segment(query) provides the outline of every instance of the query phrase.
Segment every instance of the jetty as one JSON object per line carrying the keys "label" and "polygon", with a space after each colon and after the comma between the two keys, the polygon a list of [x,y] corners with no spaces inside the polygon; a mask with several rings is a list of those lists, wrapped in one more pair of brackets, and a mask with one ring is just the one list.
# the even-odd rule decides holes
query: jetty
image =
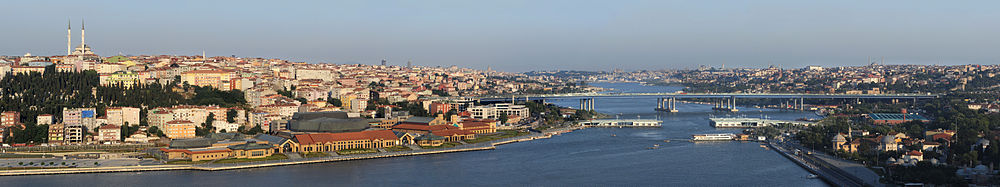
{"label": "jetty", "polygon": [[781,124],[785,124],[803,126],[811,126],[815,125],[815,122],[801,121],[781,120],[777,120],[758,118],[748,118],[742,117],[740,118],[710,118],[710,126],[717,128],[758,128],[777,125]]}
{"label": "jetty", "polygon": [[594,120],[581,121],[577,123],[584,127],[614,127],[618,128],[631,127],[661,127],[662,122],[661,120],[643,119],[596,119]]}

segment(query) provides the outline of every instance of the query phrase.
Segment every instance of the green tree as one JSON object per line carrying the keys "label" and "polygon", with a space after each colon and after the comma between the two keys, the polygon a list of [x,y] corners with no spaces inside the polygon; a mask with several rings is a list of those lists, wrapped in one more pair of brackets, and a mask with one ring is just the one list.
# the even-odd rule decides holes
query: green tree
{"label": "green tree", "polygon": [[227,112],[227,118],[226,118],[228,123],[234,123],[236,122],[235,118],[237,117],[238,113],[239,112],[234,109],[229,109]]}
{"label": "green tree", "polygon": [[261,125],[255,125],[254,127],[247,131],[247,134],[249,134],[253,135],[262,133],[265,131],[259,126]]}
{"label": "green tree", "polygon": [[152,135],[154,135],[160,137],[166,137],[164,133],[156,126],[152,126],[148,128],[147,129],[146,133]]}
{"label": "green tree", "polygon": [[342,105],[342,101],[340,99],[336,98],[328,98],[327,103],[329,103],[329,104],[337,107],[341,107]]}

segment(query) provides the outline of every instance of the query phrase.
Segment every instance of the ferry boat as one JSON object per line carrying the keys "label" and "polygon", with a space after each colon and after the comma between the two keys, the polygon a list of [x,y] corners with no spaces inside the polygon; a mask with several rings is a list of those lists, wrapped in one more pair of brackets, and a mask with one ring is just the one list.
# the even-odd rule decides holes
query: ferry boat
{"label": "ferry boat", "polygon": [[725,133],[721,134],[698,134],[692,135],[692,140],[697,141],[725,141],[734,140],[736,137],[736,135],[731,133]]}

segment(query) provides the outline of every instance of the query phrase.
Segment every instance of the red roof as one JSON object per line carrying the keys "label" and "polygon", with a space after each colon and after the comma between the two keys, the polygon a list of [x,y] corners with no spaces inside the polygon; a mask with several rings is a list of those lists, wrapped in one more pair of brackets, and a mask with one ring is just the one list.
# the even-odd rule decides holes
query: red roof
{"label": "red roof", "polygon": [[457,129],[459,128],[454,126],[448,125],[432,125],[434,126],[429,126],[429,128],[428,129],[432,131],[444,130],[451,129]]}
{"label": "red roof", "polygon": [[433,131],[432,134],[445,137],[457,135],[469,135],[476,134],[472,132],[467,130],[449,129],[445,130],[441,130]]}
{"label": "red roof", "polygon": [[108,125],[105,125],[99,128],[102,129],[116,129],[120,130],[121,127],[117,125],[110,124],[106,124]]}
{"label": "red roof", "polygon": [[233,71],[219,70],[193,70],[191,71],[184,72],[181,74],[199,73],[229,73]]}
{"label": "red roof", "polygon": [[308,144],[323,143],[343,141],[352,140],[374,140],[378,139],[387,140],[394,140],[397,138],[394,133],[390,130],[376,130],[374,131],[351,132],[339,133],[323,133],[305,134],[295,135],[295,139],[301,144]]}
{"label": "red roof", "polygon": [[912,150],[914,151],[907,152],[906,155],[917,156],[922,156],[922,152],[916,151],[918,150]]}
{"label": "red roof", "polygon": [[463,122],[463,127],[468,128],[485,127],[489,127],[490,125],[490,124],[482,122]]}
{"label": "red roof", "polygon": [[174,121],[165,122],[168,124],[182,124],[195,123],[187,120],[172,120]]}
{"label": "red roof", "polygon": [[448,129],[458,129],[457,127],[449,125],[432,125],[434,126],[423,125],[408,123],[401,123],[396,125],[392,126],[392,129],[414,130],[427,131],[447,130]]}
{"label": "red roof", "polygon": [[392,129],[397,129],[414,130],[429,131],[429,127],[431,126],[425,125],[414,124],[408,123],[402,123],[392,126]]}
{"label": "red roof", "polygon": [[951,135],[943,133],[939,134],[932,135],[932,141],[934,140],[943,139],[947,141],[951,141],[952,137]]}
{"label": "red roof", "polygon": [[200,151],[193,151],[186,149],[174,149],[160,148],[161,151],[166,152],[183,152],[189,154],[199,154],[206,153],[225,152],[231,152],[231,150],[227,149],[208,150]]}

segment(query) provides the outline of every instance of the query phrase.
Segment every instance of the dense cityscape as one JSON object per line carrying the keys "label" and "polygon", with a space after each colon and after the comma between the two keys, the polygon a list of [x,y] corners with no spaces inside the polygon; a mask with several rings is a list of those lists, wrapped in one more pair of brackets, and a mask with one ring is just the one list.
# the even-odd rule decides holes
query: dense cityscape
{"label": "dense cityscape", "polygon": [[[120,9],[121,16],[98,26],[96,43],[118,46],[90,46],[85,29],[91,19],[67,22],[64,47],[60,22],[40,21],[9,29],[17,38],[0,47],[0,184],[12,186],[195,186],[695,186],[1000,186],[1000,67],[992,54],[982,54],[979,34],[994,30],[978,22],[933,23],[966,19],[919,12],[885,12],[886,32],[861,29],[884,26],[868,20],[883,12],[845,8],[833,17],[823,8],[733,3],[732,7],[656,1],[637,3],[583,2],[542,2],[476,6],[430,3],[401,8],[362,3],[304,6],[301,12],[285,10],[272,4],[208,5],[188,12],[158,12],[178,5],[152,3],[136,13],[133,5],[105,4]],[[257,26],[233,29],[246,20],[263,18]],[[945,25],[952,30],[923,31],[925,25]],[[18,3],[18,10],[0,10],[5,15],[36,7]],[[566,13],[538,7],[563,7],[573,4]],[[162,17],[176,22],[130,21]],[[352,12],[376,7],[375,14]],[[992,11],[975,9],[980,13],[988,18]],[[254,9],[271,8],[269,15]],[[896,15],[925,16],[919,19]]]}

